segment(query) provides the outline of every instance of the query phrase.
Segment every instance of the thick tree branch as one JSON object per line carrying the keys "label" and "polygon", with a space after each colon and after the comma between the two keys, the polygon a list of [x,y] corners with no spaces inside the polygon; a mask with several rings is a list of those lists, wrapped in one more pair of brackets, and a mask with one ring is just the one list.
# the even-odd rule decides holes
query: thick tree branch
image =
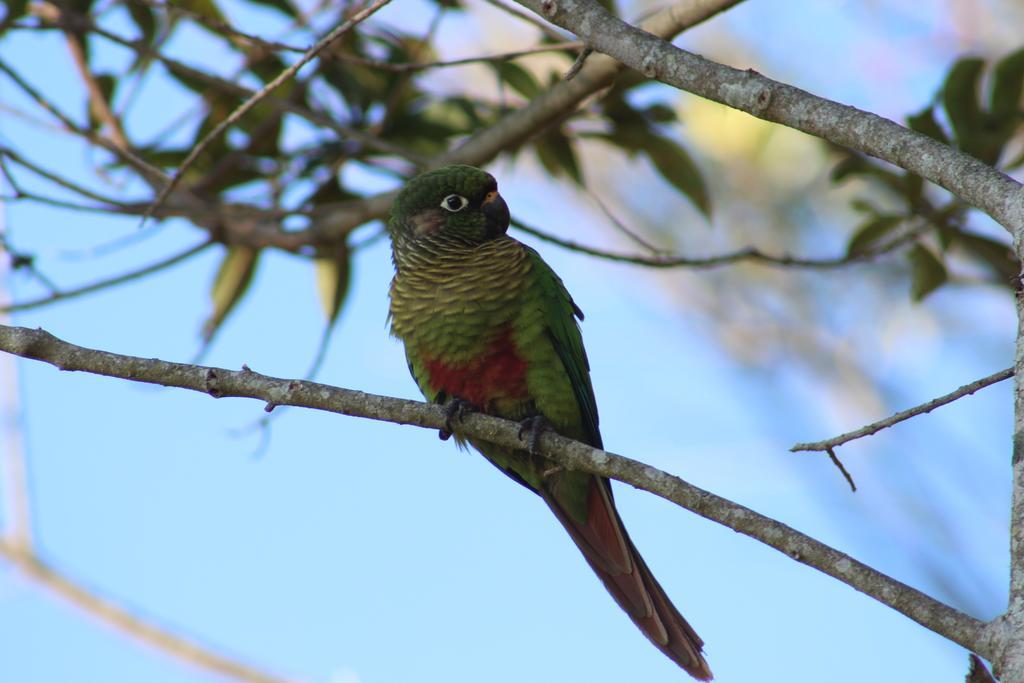
{"label": "thick tree branch", "polygon": [[590,47],[614,58],[649,77],[689,92],[743,111],[762,119],[782,124],[897,165],[939,185],[989,215],[1014,235],[1024,233],[1024,194],[1019,183],[999,171],[964,153],[882,117],[822,98],[792,86],[769,79],[751,70],[743,71],[711,61],[676,47],[662,38],[627,23],[610,14],[596,0],[516,0],[521,4],[580,37]]}
{"label": "thick tree branch", "polygon": [[872,435],[884,429],[921,414],[928,413],[937,408],[974,393],[986,387],[1012,377],[1014,373],[1014,368],[1008,368],[963,386],[954,391],[909,409],[902,411],[853,431],[821,441],[796,444],[790,448],[790,452],[809,451],[827,451],[853,440]]}
{"label": "thick tree branch", "polygon": [[[781,523],[694,486],[674,476],[637,461],[576,442],[547,431],[540,438],[541,453],[567,467],[592,472],[622,481],[671,501],[702,516],[762,542],[857,589],[964,647],[989,657],[985,624],[832,548]],[[51,364],[63,370],[77,370],[135,381],[189,389],[217,397],[244,397],[265,400],[269,406],[289,405],[441,430],[446,421],[442,407],[303,381],[272,378],[249,370],[233,371],[115,354],[72,345],[42,330],[0,326],[0,350]],[[460,430],[473,437],[512,447],[522,447],[519,424],[478,413],[465,417]]]}

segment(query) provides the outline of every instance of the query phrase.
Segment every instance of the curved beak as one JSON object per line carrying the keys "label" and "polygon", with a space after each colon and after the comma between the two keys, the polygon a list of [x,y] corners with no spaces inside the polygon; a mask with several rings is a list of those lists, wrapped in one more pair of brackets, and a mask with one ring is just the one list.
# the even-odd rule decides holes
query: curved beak
{"label": "curved beak", "polygon": [[506,233],[510,222],[510,214],[507,204],[498,192],[495,190],[488,194],[482,202],[481,209],[486,217],[487,231],[489,235],[496,236]]}

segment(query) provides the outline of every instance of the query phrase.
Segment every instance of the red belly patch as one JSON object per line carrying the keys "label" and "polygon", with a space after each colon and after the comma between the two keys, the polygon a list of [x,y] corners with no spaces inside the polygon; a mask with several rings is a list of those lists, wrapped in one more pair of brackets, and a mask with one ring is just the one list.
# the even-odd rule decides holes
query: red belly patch
{"label": "red belly patch", "polygon": [[528,397],[526,383],[526,362],[518,355],[510,330],[506,329],[492,342],[484,352],[467,363],[456,365],[424,356],[424,362],[431,386],[446,393],[448,397],[456,397],[464,399],[483,411],[487,411],[491,402],[501,398],[524,399]]}

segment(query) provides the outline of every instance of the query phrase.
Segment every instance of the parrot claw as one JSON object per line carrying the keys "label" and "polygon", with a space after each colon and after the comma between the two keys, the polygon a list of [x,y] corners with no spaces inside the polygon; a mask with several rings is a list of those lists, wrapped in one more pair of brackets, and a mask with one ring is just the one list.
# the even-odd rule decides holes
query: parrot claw
{"label": "parrot claw", "polygon": [[448,440],[454,432],[453,421],[461,421],[466,414],[475,410],[475,408],[469,401],[456,397],[450,400],[445,406],[445,421],[444,428],[439,431],[439,438],[444,441]]}
{"label": "parrot claw", "polygon": [[555,465],[543,471],[542,476],[543,479],[546,479],[563,471],[564,467],[560,465]]}
{"label": "parrot claw", "polygon": [[[529,452],[533,455],[539,455],[539,443],[540,437],[544,430],[550,427],[549,421],[542,415],[537,415],[521,421],[518,436],[519,439],[527,442]],[[524,435],[529,432],[528,438],[524,438]]]}

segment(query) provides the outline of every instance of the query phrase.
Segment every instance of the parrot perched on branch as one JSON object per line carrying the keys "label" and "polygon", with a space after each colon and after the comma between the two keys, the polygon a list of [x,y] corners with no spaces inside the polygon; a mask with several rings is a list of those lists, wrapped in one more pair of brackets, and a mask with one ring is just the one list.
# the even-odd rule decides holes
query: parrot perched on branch
{"label": "parrot perched on branch", "polygon": [[445,406],[449,421],[442,438],[452,434],[451,422],[468,409],[522,422],[532,432],[530,442],[518,450],[471,438],[469,442],[500,470],[544,499],[615,600],[656,647],[699,681],[713,678],[701,651],[703,643],[667,597],[631,541],[616,510],[609,480],[589,473],[564,469],[536,454],[536,435],[545,427],[598,448],[602,447],[595,399],[589,375],[589,366],[576,318],[584,318],[560,279],[536,252],[507,235],[510,214],[492,175],[471,166],[452,165],[413,177],[396,198],[388,225],[396,274],[390,288],[390,332],[404,343],[409,369],[426,399]]}

